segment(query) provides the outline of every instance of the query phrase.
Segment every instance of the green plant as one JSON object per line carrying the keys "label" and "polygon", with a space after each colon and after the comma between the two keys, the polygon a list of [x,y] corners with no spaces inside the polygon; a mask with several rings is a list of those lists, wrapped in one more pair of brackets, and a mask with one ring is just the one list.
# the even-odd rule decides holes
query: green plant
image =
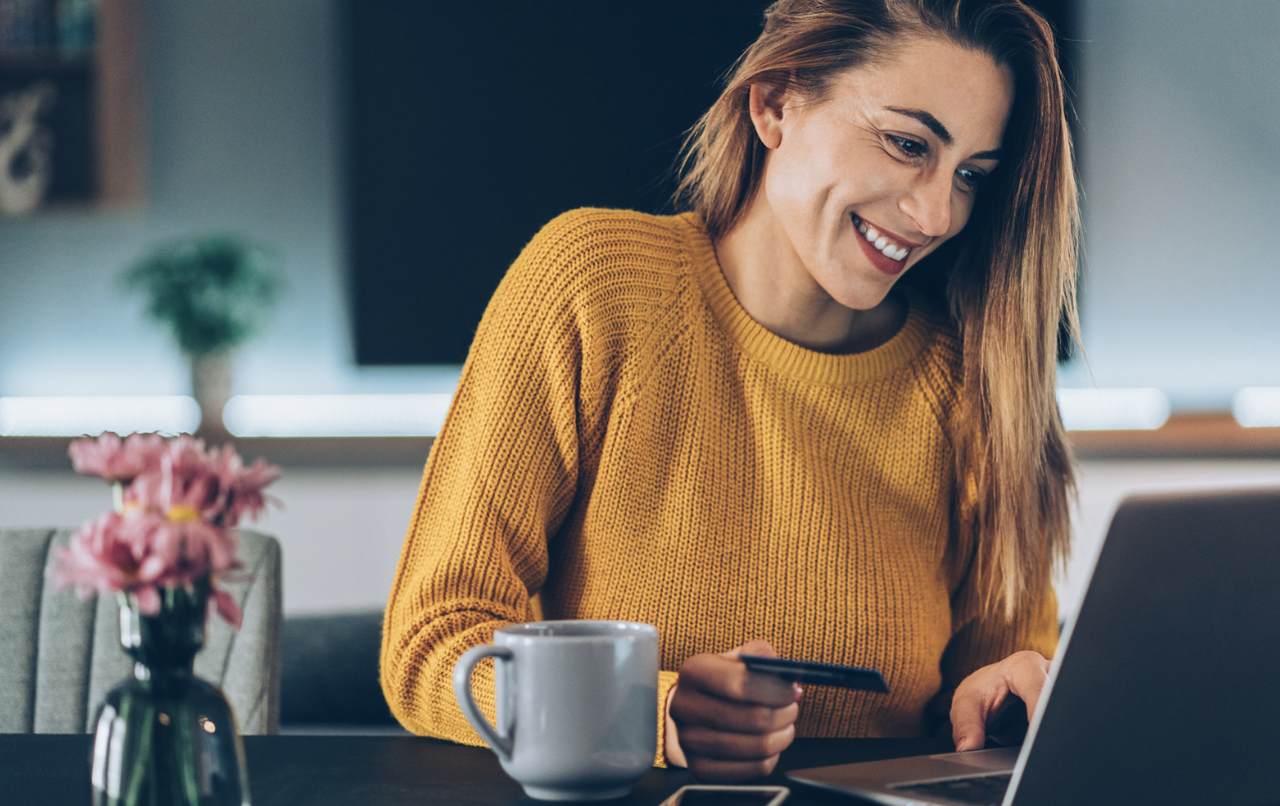
{"label": "green plant", "polygon": [[169,328],[182,351],[191,357],[229,351],[256,333],[265,315],[278,297],[282,284],[276,257],[267,250],[230,235],[209,235],[187,238],[159,246],[124,271],[120,279],[124,289],[145,294],[147,316]]}

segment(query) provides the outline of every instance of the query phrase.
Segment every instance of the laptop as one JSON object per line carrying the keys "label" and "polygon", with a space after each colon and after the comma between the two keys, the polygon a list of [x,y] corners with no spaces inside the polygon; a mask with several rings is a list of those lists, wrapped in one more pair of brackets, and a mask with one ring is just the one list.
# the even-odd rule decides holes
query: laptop
{"label": "laptop", "polygon": [[1113,517],[1077,614],[1067,625],[1022,746],[838,765],[789,772],[790,780],[882,804],[1002,804],[1006,806],[1048,806],[1090,804],[1280,804],[1280,487],[1143,494],[1125,498]]}

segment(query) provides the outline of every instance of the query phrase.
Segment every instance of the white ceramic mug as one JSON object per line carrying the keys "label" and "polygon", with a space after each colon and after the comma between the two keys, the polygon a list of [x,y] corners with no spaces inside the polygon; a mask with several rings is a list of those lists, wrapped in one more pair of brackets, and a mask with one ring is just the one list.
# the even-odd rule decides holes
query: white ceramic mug
{"label": "white ceramic mug", "polygon": [[[512,625],[495,630],[494,643],[473,648],[460,657],[453,674],[455,696],[464,715],[499,757],[502,768],[533,798],[548,800],[606,799],[625,796],[652,765],[656,749],[658,632],[649,624],[619,621],[561,620]],[[475,663],[491,655],[495,660],[497,726],[490,725],[474,703],[470,682]]]}

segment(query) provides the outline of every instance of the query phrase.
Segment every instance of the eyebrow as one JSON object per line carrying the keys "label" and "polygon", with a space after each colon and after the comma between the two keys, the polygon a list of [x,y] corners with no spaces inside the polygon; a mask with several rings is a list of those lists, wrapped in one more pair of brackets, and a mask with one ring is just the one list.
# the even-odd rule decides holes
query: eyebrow
{"label": "eyebrow", "polygon": [[[954,138],[946,127],[930,113],[924,110],[891,106],[886,106],[885,109],[915,119],[927,127],[946,145],[951,146]],[[970,158],[975,159],[999,159],[1002,153],[1000,148],[976,153]]]}

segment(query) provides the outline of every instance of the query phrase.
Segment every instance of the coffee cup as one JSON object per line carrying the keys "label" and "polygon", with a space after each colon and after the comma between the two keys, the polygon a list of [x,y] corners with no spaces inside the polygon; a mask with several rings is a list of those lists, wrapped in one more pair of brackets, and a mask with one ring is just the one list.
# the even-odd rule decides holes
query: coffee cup
{"label": "coffee cup", "polygon": [[[652,765],[656,749],[658,633],[652,625],[623,621],[559,620],[510,625],[495,630],[493,643],[474,647],[458,659],[453,676],[455,696],[465,717],[498,756],[502,768],[533,798],[545,800],[607,799],[625,796]],[[477,707],[470,687],[474,665],[487,656],[495,659],[496,726],[490,724]]]}

